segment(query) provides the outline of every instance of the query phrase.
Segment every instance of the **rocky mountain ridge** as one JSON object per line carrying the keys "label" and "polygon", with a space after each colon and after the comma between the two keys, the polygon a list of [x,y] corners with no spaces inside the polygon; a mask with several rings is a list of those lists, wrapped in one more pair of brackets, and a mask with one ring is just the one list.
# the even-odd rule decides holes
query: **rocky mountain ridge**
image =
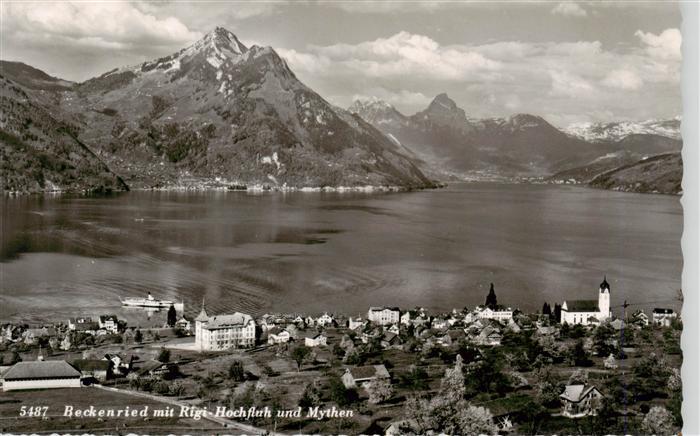
{"label": "rocky mountain ridge", "polygon": [[421,159],[420,166],[424,173],[450,176],[459,179],[468,179],[500,176],[508,178],[547,178],[554,181],[588,183],[599,174],[653,155],[680,151],[679,119],[636,123],[606,123],[606,135],[599,134],[592,139],[557,128],[541,117],[529,114],[517,114],[504,118],[475,119],[470,116],[445,94],[438,94],[425,110],[406,116],[389,104],[377,99],[356,102],[349,108]]}
{"label": "rocky mountain ridge", "polygon": [[[46,91],[51,104],[34,94],[28,94],[34,102],[75,121],[76,139],[87,145],[99,159],[130,186],[136,188],[154,188],[183,185],[192,180],[225,180],[236,186],[253,185],[276,187],[394,186],[402,188],[421,188],[433,186],[433,182],[426,177],[393,141],[360,118],[333,106],[298,80],[285,61],[270,47],[245,47],[234,34],[223,28],[217,28],[202,39],[174,54],[137,65],[115,69],[100,76],[59,90]],[[12,71],[3,67],[3,73],[12,76]]]}

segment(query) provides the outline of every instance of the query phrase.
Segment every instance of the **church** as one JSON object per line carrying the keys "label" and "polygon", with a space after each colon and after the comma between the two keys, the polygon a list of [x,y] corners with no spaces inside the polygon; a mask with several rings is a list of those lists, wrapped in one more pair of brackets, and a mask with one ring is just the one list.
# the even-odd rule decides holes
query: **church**
{"label": "church", "polygon": [[594,323],[598,323],[607,320],[611,317],[610,304],[610,286],[605,277],[603,281],[599,286],[598,300],[578,300],[564,301],[561,310],[561,323],[588,325]]}

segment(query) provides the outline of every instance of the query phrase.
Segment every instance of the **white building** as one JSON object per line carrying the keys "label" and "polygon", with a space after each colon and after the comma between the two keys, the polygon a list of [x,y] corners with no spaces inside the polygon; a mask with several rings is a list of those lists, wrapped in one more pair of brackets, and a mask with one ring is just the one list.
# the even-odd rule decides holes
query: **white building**
{"label": "white building", "polygon": [[377,324],[384,325],[390,324],[399,323],[400,319],[400,311],[398,307],[370,307],[368,311],[368,315],[367,317],[369,321]]}
{"label": "white building", "polygon": [[348,327],[350,330],[354,330],[359,327],[364,327],[365,323],[359,315],[355,318],[350,317],[348,320]]}
{"label": "white building", "polygon": [[513,319],[513,310],[510,308],[498,308],[494,309],[487,307],[481,310],[476,314],[478,318],[485,319],[492,319],[497,320],[503,322],[507,322]]}
{"label": "white building", "polygon": [[323,327],[323,326],[330,325],[332,324],[334,320],[332,316],[327,313],[325,313],[317,319],[316,324]]}
{"label": "white building", "polygon": [[3,391],[38,389],[63,388],[81,388],[81,372],[63,360],[44,361],[40,361],[22,362],[18,362],[4,373],[2,377],[2,382]]}
{"label": "white building", "polygon": [[203,351],[220,351],[235,348],[245,348],[255,346],[255,322],[251,316],[238,312],[228,315],[208,316],[204,307],[202,307],[202,311],[195,319],[195,343],[198,350]]}
{"label": "white building", "polygon": [[611,317],[610,306],[610,287],[606,279],[599,286],[598,300],[578,300],[564,301],[562,305],[561,314],[561,323],[588,325],[605,321]]}
{"label": "white building", "polygon": [[118,333],[118,320],[116,316],[112,315],[103,315],[99,317],[98,322],[99,328],[115,334]]}
{"label": "white building", "polygon": [[559,396],[562,403],[562,415],[569,418],[579,418],[591,415],[596,415],[602,396],[599,390],[593,386],[579,385],[569,385],[565,387],[565,391]]}
{"label": "white building", "polygon": [[313,333],[305,337],[305,346],[310,347],[327,346],[327,337],[321,333]]}
{"label": "white building", "polygon": [[290,342],[291,338],[291,334],[288,330],[284,329],[280,329],[279,327],[274,327],[268,331],[268,344],[272,345]]}
{"label": "white building", "polygon": [[652,314],[652,320],[655,325],[670,326],[673,320],[677,318],[677,314],[671,309],[665,308],[654,308]]}

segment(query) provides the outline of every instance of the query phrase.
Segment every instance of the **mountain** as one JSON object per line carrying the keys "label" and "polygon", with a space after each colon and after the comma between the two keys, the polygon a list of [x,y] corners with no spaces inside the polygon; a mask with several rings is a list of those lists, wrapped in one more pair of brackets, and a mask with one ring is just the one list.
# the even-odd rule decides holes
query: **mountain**
{"label": "mountain", "polygon": [[333,106],[297,79],[285,61],[271,47],[245,46],[231,31],[218,27],[200,40],[174,54],[133,66],[118,68],[84,82],[75,84],[53,78],[27,66],[13,65],[7,76],[19,83],[23,71],[30,71],[34,78],[23,87],[36,83],[54,84],[54,89],[28,95],[32,104],[71,120],[74,139],[84,145],[132,188],[150,188],[167,186],[198,185],[214,180],[230,185],[256,185],[300,187],[387,185],[409,188],[429,187],[434,185],[396,143],[359,117]]}
{"label": "mountain", "polygon": [[597,123],[579,123],[568,126],[564,131],[569,134],[591,142],[598,141],[619,141],[631,135],[653,135],[677,140],[681,140],[680,126],[681,122],[681,118],[677,117],[672,119],[660,120],[655,119],[638,122],[625,121],[621,122]]}
{"label": "mountain", "polygon": [[432,184],[391,140],[360,118],[332,105],[298,80],[285,61],[270,47],[246,47],[229,30],[217,28],[201,40],[174,54],[138,65],[114,70],[76,86],[76,99],[62,99],[62,106],[66,111],[82,114],[85,123],[91,127],[81,137],[101,150],[108,158],[107,162],[133,186],[146,187],[162,184],[177,184],[188,178],[221,178],[241,184],[265,184],[275,186],[329,186],[396,185],[407,187],[424,187]]}
{"label": "mountain", "polygon": [[589,186],[619,191],[647,193],[678,194],[682,192],[681,186],[683,170],[681,153],[667,153],[641,160],[637,162],[623,166],[599,175],[589,182]]}
{"label": "mountain", "polygon": [[[386,134],[396,139],[430,165],[463,177],[483,176],[540,176],[553,173],[572,159],[576,162],[587,162],[606,150],[598,145],[590,146],[584,141],[565,134],[540,117],[527,114],[517,114],[507,118],[479,119],[470,118],[446,93],[437,95],[426,109],[410,116],[404,116],[393,108],[388,108],[386,102],[357,102],[350,108]],[[378,123],[373,113],[391,114],[390,122]]]}
{"label": "mountain", "polygon": [[470,117],[445,93],[436,96],[426,109],[407,117],[385,102],[377,100],[355,102],[350,109],[419,157],[421,169],[428,174],[445,173],[459,178],[488,177],[548,177],[555,175],[568,178],[575,174],[577,179],[594,176],[619,166],[629,164],[649,155],[680,151],[681,141],[673,136],[658,135],[665,127],[669,132],[674,123],[657,122],[641,123],[650,129],[655,126],[655,134],[631,130],[625,135],[620,134],[592,140],[560,130],[541,117],[529,114],[516,114],[506,118],[477,119]]}
{"label": "mountain", "polygon": [[[105,192],[129,189],[123,180],[110,170],[100,158],[78,138],[79,131],[78,122],[55,105],[54,91],[71,87],[70,83],[53,78],[32,68],[14,63],[0,62],[0,173],[2,177],[2,189],[6,192],[31,192],[82,191]],[[21,79],[18,83],[8,77],[8,73],[19,74]]]}

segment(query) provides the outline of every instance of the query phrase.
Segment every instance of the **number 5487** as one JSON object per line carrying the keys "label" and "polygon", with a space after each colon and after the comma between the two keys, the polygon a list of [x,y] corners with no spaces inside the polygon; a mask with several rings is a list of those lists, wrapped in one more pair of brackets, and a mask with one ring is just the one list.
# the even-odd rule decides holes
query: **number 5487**
{"label": "number 5487", "polygon": [[48,406],[21,406],[19,414],[20,417],[45,417],[48,410]]}

